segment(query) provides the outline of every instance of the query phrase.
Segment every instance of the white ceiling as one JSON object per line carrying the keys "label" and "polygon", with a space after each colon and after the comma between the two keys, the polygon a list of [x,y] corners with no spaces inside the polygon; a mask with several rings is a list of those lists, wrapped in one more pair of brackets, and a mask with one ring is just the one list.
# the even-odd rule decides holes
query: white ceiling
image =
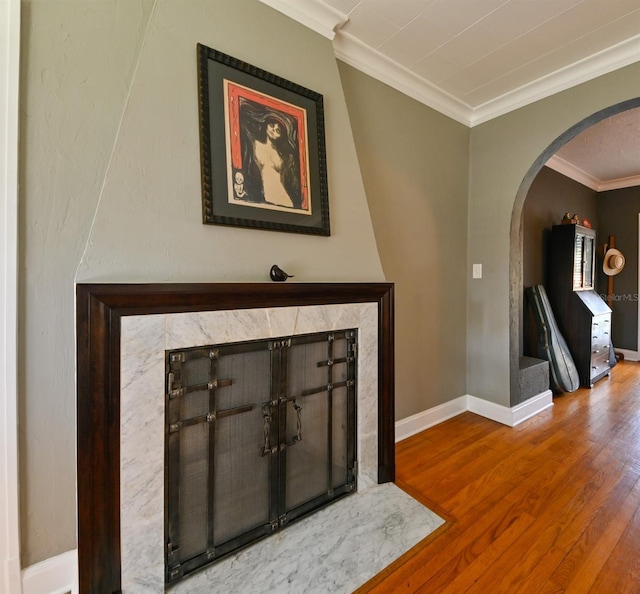
{"label": "white ceiling", "polygon": [[[640,0],[260,0],[332,40],[339,59],[460,122],[471,127],[558,92],[640,60]],[[551,166],[574,178],[581,172],[587,174],[577,180],[599,191],[612,181],[640,176],[640,109],[623,117],[615,116],[582,134],[563,148]]]}

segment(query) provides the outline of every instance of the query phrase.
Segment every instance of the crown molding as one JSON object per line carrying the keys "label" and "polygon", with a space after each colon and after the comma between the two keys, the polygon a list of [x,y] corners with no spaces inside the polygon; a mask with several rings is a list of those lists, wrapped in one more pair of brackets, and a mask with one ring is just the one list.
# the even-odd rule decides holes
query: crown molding
{"label": "crown molding", "polygon": [[640,61],[640,34],[625,41],[567,66],[479,106],[474,109],[470,124],[472,127],[500,116],[512,111],[583,83],[636,62]]}
{"label": "crown molding", "polygon": [[640,175],[621,178],[604,182],[602,184],[599,191],[606,191],[626,188],[640,186]]}
{"label": "crown molding", "polygon": [[329,6],[320,0],[259,0],[264,3],[333,41],[334,49],[337,58],[361,71],[451,118],[470,127],[475,126],[628,65],[640,61],[640,34],[582,60],[574,63],[484,103],[474,108],[350,35],[340,30],[348,20],[348,16]]}
{"label": "crown molding", "polygon": [[629,187],[640,186],[640,175],[603,181],[589,174],[557,155],[554,155],[547,161],[546,166],[587,187],[597,192],[600,192],[625,188]]}
{"label": "crown molding", "polygon": [[443,114],[469,127],[473,111],[470,106],[417,75],[349,34],[338,30],[333,44],[336,57],[342,61]]}
{"label": "crown molding", "polygon": [[599,187],[602,181],[582,170],[571,163],[555,154],[546,162],[546,166],[567,177],[597,192],[599,191]]}
{"label": "crown molding", "polygon": [[320,0],[258,0],[262,3],[269,6],[327,38],[333,40],[338,29],[345,25],[348,20],[348,16],[329,6]]}

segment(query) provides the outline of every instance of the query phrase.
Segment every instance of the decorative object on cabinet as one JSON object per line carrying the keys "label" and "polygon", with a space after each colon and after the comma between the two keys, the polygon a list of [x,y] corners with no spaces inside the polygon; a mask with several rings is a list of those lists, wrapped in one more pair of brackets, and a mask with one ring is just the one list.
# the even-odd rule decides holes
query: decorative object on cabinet
{"label": "decorative object on cabinet", "polygon": [[537,332],[537,357],[549,361],[550,379],[551,387],[555,393],[574,392],[579,386],[579,378],[577,369],[565,340],[558,327],[545,290],[542,284],[525,288],[525,297],[533,313]]}
{"label": "decorative object on cabinet", "polygon": [[[573,214],[569,212],[566,212],[563,217],[561,221],[561,224],[580,224],[580,219],[578,215],[579,214]],[[590,229],[590,224],[588,225],[584,225],[589,227]]]}
{"label": "decorative object on cabinet", "polygon": [[591,388],[596,381],[610,373],[610,364],[609,355],[611,347],[611,309],[594,290],[595,254],[596,231],[577,225],[556,225],[551,228],[548,251],[548,294],[551,305],[555,313],[559,328],[565,338],[576,365],[581,385]]}

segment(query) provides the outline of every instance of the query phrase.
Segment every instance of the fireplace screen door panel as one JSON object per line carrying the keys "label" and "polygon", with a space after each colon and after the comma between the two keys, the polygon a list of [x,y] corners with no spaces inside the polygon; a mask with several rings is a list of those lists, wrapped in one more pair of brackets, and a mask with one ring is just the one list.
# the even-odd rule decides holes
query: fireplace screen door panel
{"label": "fireplace screen door panel", "polygon": [[[354,483],[355,439],[348,440],[349,435],[354,436],[355,430],[348,432],[346,427],[355,426],[355,393],[354,389],[355,367],[352,363],[354,346],[341,336],[330,335],[328,340],[318,342],[316,336],[302,337],[292,340],[292,345],[287,351],[287,393],[296,397],[304,412],[303,439],[287,451],[285,475],[286,494],[284,511],[289,519],[321,504],[329,497],[342,493]],[[295,417],[287,415],[287,435],[292,434]],[[312,418],[316,422],[306,422]]]}
{"label": "fireplace screen door panel", "polygon": [[172,582],[195,570],[283,527],[294,520],[355,490],[356,471],[355,428],[356,331],[344,331],[178,350],[167,352],[165,501],[166,505],[166,581]]}

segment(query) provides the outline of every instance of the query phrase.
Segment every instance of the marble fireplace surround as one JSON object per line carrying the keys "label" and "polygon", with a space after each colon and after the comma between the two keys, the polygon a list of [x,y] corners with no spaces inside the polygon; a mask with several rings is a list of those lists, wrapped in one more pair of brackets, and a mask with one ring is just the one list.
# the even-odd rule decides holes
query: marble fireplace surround
{"label": "marble fireplace surround", "polygon": [[[120,551],[134,544],[135,531],[121,529],[121,506],[137,517],[136,502],[121,484],[129,485],[138,471],[127,477],[127,457],[139,447],[127,437],[129,416],[135,418],[127,388],[135,376],[136,359],[148,361],[147,347],[140,346],[139,337],[163,327],[162,349],[187,346],[182,340],[190,340],[194,329],[204,343],[260,338],[256,333],[276,336],[317,331],[318,324],[335,324],[326,328],[359,327],[362,339],[377,341],[372,350],[377,369],[372,378],[359,373],[363,392],[374,391],[373,412],[358,419],[359,447],[370,453],[359,457],[359,480],[382,483],[394,480],[393,347],[393,285],[389,283],[323,283],[319,284],[217,283],[213,284],[85,284],[77,286],[78,429],[78,544],[80,592],[120,592],[127,573]],[[225,319],[234,319],[246,328],[230,334],[218,323]],[[371,447],[361,448],[368,435],[377,441]],[[267,320],[268,329],[260,329],[260,319]],[[207,326],[220,328],[212,334]]]}

